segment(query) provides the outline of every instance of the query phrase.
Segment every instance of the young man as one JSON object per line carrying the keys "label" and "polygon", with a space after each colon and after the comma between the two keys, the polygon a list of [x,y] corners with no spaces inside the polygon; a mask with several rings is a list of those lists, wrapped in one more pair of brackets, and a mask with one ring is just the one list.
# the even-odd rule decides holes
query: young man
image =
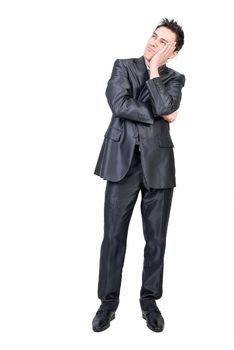
{"label": "young man", "polygon": [[164,18],[158,25],[148,40],[143,54],[140,58],[122,59],[115,60],[111,76],[107,84],[106,93],[107,100],[113,114],[109,125],[106,131],[94,173],[107,180],[105,193],[104,214],[104,237],[101,245],[98,288],[98,294],[101,304],[93,320],[92,325],[94,332],[102,331],[108,328],[118,306],[123,265],[125,256],[127,236],[129,224],[139,191],[141,191],[141,211],[145,243],[140,304],[143,317],[152,331],[158,332],[164,329],[164,320],[155,300],[162,296],[163,268],[167,229],[174,187],[176,186],[173,144],[170,134],[169,123],[175,120],[182,96],[181,90],[185,83],[185,76],[166,66],[167,61],[174,58],[182,47],[184,42],[184,34],[182,28],[176,21]]}

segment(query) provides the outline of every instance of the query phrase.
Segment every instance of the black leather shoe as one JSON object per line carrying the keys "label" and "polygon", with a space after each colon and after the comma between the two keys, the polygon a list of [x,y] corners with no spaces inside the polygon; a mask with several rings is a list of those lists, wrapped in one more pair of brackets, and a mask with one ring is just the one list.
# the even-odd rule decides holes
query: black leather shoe
{"label": "black leather shoe", "polygon": [[149,311],[142,311],[142,317],[146,320],[147,324],[147,327],[151,330],[155,332],[161,332],[164,328],[164,320],[162,316],[160,311],[157,306],[156,307]]}
{"label": "black leather shoe", "polygon": [[106,330],[110,325],[110,321],[112,321],[115,317],[115,311],[107,310],[99,308],[92,322],[92,325],[93,331],[98,332],[100,332]]}

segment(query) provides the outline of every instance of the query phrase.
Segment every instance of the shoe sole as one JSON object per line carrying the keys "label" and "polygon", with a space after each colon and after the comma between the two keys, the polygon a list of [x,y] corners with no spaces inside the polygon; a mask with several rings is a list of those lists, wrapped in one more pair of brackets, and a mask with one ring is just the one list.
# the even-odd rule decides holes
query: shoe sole
{"label": "shoe sole", "polygon": [[114,318],[115,320],[115,314],[113,314],[110,319],[110,321],[106,326],[99,328],[93,328],[93,331],[96,332],[100,332],[105,330],[110,327],[110,323]]}
{"label": "shoe sole", "polygon": [[[164,328],[165,327],[161,328],[156,328],[156,329],[151,327],[146,321],[146,323],[148,328],[153,331],[156,332],[162,332]],[[146,315],[142,315],[143,319],[145,319],[147,321],[146,317],[144,316]]]}

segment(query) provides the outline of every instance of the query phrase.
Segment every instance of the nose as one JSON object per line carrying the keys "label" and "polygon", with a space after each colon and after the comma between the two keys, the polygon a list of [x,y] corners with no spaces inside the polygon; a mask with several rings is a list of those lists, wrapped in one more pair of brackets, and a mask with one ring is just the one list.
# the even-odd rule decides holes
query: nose
{"label": "nose", "polygon": [[159,39],[158,38],[156,39],[153,38],[152,43],[153,46],[156,47],[157,47],[159,43]]}

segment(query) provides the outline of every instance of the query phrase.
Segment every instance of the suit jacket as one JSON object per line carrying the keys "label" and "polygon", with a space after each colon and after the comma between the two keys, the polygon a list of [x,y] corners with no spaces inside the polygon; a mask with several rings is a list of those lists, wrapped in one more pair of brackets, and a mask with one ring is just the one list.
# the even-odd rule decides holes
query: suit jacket
{"label": "suit jacket", "polygon": [[162,115],[166,115],[176,111],[179,107],[182,95],[181,90],[185,83],[185,76],[170,68],[165,65],[159,67],[159,76],[149,80],[149,74],[145,62],[143,54],[140,58],[120,59],[116,59],[113,66],[111,76],[108,81],[105,94],[112,113],[112,117],[108,127],[104,135],[104,139],[100,150],[94,173],[106,180],[117,182],[121,180],[126,174],[130,166],[138,134],[141,152],[141,158],[142,166],[147,183],[152,188],[171,188],[176,186],[174,153],[173,149],[174,145],[171,138],[169,123],[162,118]]}

